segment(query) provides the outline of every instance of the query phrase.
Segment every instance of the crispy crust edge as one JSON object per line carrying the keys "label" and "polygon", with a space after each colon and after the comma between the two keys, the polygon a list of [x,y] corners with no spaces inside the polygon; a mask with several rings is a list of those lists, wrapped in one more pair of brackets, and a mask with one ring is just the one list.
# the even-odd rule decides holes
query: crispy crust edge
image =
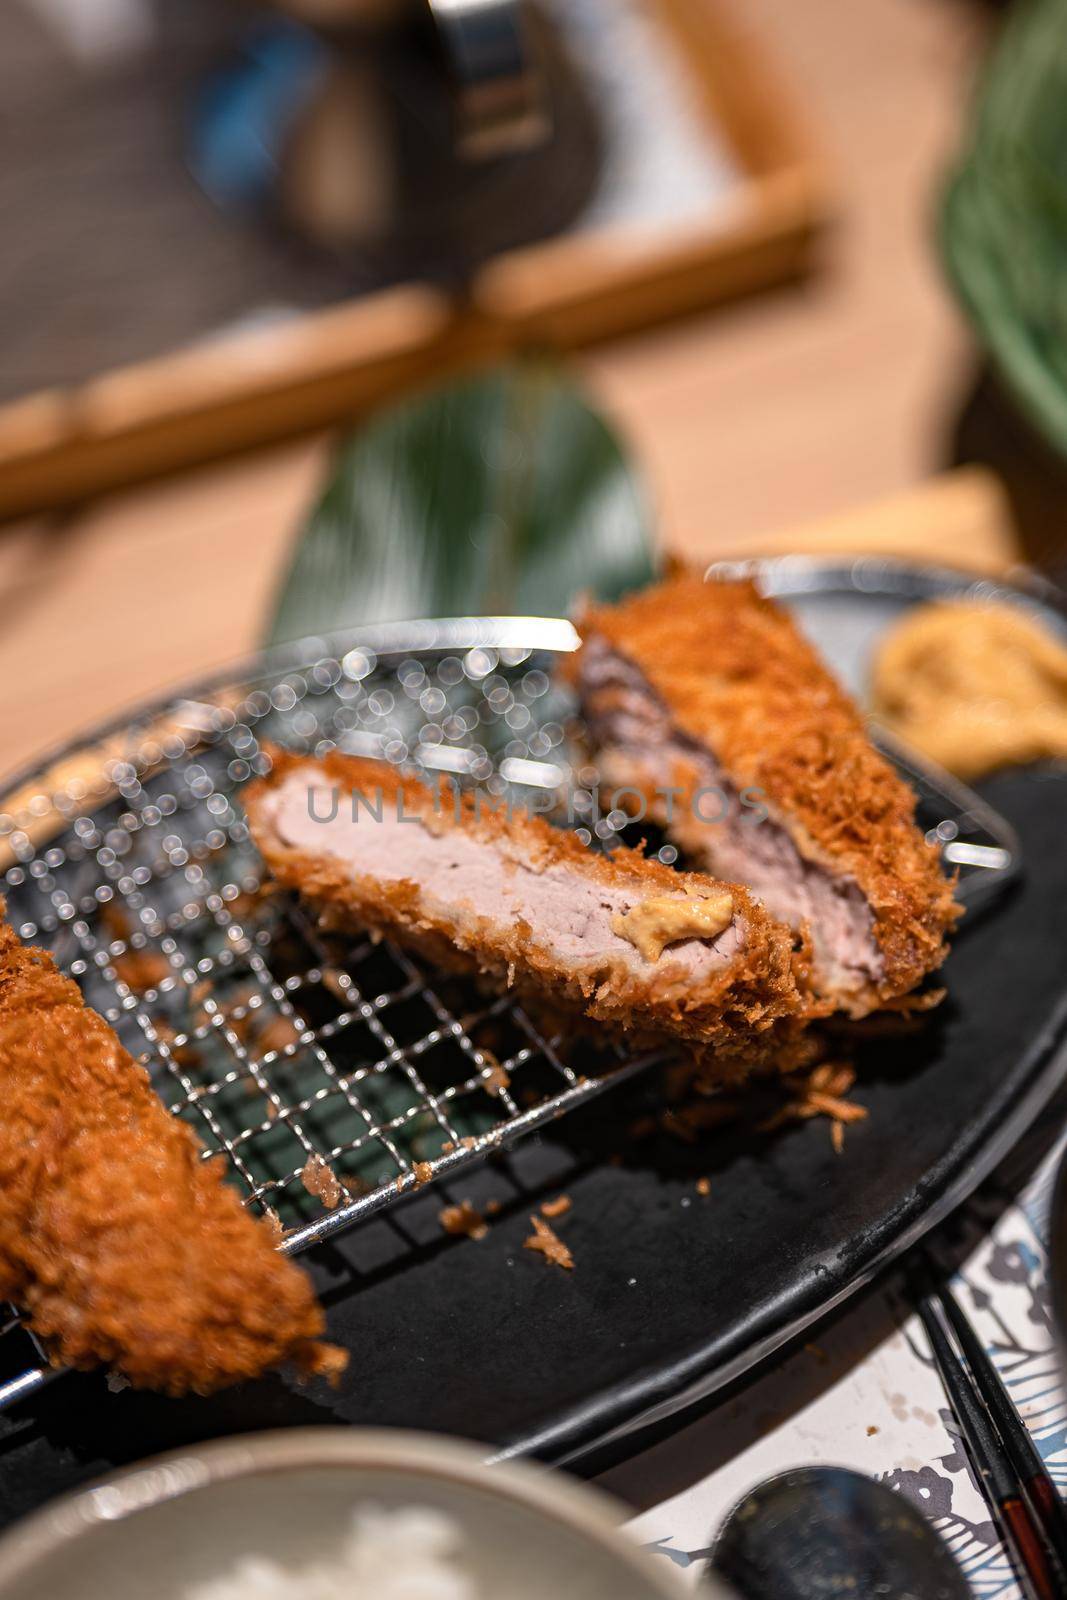
{"label": "crispy crust edge", "polygon": [[[850,1004],[872,1009],[901,997],[942,964],[948,952],[946,937],[962,913],[933,847],[927,845],[915,822],[915,794],[867,739],[862,717],[788,614],[748,581],[711,580],[688,572],[613,606],[590,609],[579,622],[586,643],[598,636],[642,674],[682,732],[708,746],[741,788],[761,788],[804,854],[856,881],[871,908],[874,936],[883,957],[884,976]],[[572,681],[580,682],[582,650],[567,668]]]}
{"label": "crispy crust edge", "polygon": [[691,982],[679,982],[668,961],[659,973],[636,977],[624,964],[606,962],[590,969],[575,969],[553,959],[522,922],[504,936],[484,918],[439,916],[423,902],[418,885],[406,879],[391,885],[352,873],[333,859],[283,845],[262,808],[267,795],[293,771],[309,765],[346,791],[380,788],[385,795],[401,795],[405,815],[417,816],[434,829],[460,827],[491,844],[506,840],[536,865],[563,863],[605,883],[637,882],[644,891],[707,889],[711,880],[699,873],[681,873],[626,849],[606,858],[587,849],[576,837],[535,817],[516,814],[510,821],[496,813],[475,814],[471,796],[463,796],[459,820],[451,813],[451,802],[437,815],[428,786],[383,763],[332,753],[318,759],[274,751],[272,773],[244,790],[243,800],[255,841],[276,879],[311,902],[327,926],[346,931],[359,928],[392,939],[443,968],[481,975],[494,986],[603,1025],[635,1044],[680,1040],[701,1051],[721,1052],[724,1082],[766,1057],[776,1035],[797,1025],[803,1003],[797,980],[804,954],[795,951],[793,936],[742,889],[729,887],[745,923],[747,938],[742,953],[695,993]]}
{"label": "crispy crust edge", "polygon": [[[111,1027],[86,1003],[78,983],[62,973],[49,949],[24,943],[7,920],[6,901],[0,895],[0,1051],[8,1048],[8,1030],[33,1029],[38,1045],[55,1036],[58,1055],[71,1048],[73,1029],[87,1051],[104,1041],[123,1080],[108,1086],[133,1111],[141,1101],[146,1117],[159,1118],[159,1148],[190,1185],[194,1201],[207,1200],[228,1246],[241,1239],[273,1254],[275,1243],[267,1223],[244,1210],[238,1193],[225,1180],[221,1155],[202,1162],[200,1145],[191,1126],[170,1116],[151,1084],[148,1072],[133,1059]],[[325,1332],[325,1316],[306,1275],[293,1262],[277,1257],[277,1275],[290,1281],[290,1310],[303,1327],[286,1342],[278,1333],[267,1339],[255,1327],[241,1350],[259,1346],[269,1359],[251,1370],[238,1360],[230,1367],[197,1369],[186,1351],[183,1362],[167,1364],[155,1341],[138,1350],[107,1334],[99,1307],[87,1336],[82,1315],[72,1311],[56,1284],[54,1270],[36,1278],[28,1267],[26,1251],[9,1249],[0,1253],[5,1293],[19,1300],[53,1362],[87,1371],[104,1365],[120,1372],[134,1385],[178,1397],[193,1393],[206,1395],[289,1361],[303,1377],[321,1376],[336,1383],[348,1362],[348,1353],[316,1336]]]}

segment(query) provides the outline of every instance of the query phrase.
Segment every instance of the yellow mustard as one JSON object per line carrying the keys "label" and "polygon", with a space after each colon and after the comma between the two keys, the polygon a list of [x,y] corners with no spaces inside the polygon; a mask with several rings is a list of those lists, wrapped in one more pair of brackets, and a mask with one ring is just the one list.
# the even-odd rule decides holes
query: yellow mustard
{"label": "yellow mustard", "polygon": [[709,896],[685,897],[666,895],[647,898],[625,913],[616,913],[612,920],[612,930],[633,945],[647,962],[656,962],[667,945],[689,939],[713,939],[731,925],[734,908],[732,895],[721,892]]}
{"label": "yellow mustard", "polygon": [[1002,766],[1067,756],[1067,646],[1019,608],[1008,604],[953,600],[915,606],[884,638],[876,655],[872,678],[874,710],[900,737],[962,778],[972,778]]}

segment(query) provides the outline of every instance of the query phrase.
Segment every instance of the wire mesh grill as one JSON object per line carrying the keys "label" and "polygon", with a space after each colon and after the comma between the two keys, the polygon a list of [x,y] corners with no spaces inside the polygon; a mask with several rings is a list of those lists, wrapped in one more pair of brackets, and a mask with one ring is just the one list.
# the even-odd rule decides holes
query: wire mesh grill
{"label": "wire mesh grill", "polygon": [[[473,981],[434,974],[388,943],[332,939],[315,928],[289,896],[271,892],[240,808],[241,786],[268,768],[270,743],[317,755],[335,748],[477,783],[493,794],[529,797],[568,782],[583,838],[608,844],[628,828],[624,814],[597,812],[566,691],[557,685],[552,667],[577,641],[567,624],[511,619],[409,626],[405,648],[394,635],[332,651],[324,644],[260,664],[97,734],[8,790],[0,820],[0,858],[9,919],[22,939],[47,945],[150,1075],[166,1106],[196,1127],[206,1158],[221,1154],[251,1209],[274,1214],[286,1231],[282,1249],[294,1253],[535,1129],[650,1062],[549,1031],[510,998],[487,998]],[[925,824],[983,830],[964,802],[935,792]],[[44,1378],[44,1366],[0,1385],[2,1406]],[[984,832],[978,841],[1002,849],[1003,841]]]}
{"label": "wire mesh grill", "polygon": [[[183,701],[165,728],[157,714],[127,729],[121,753],[109,752],[96,782],[111,792],[98,798],[78,784],[0,819],[0,834],[12,859],[4,875],[9,917],[22,939],[46,943],[151,1076],[167,1107],[194,1124],[207,1157],[222,1153],[252,1208],[273,1211],[287,1230],[286,1248],[298,1249],[567,1107],[625,1065],[621,1053],[547,1033],[513,1000],[485,997],[474,983],[427,973],[401,949],[370,941],[330,941],[286,895],[272,894],[248,834],[238,793],[247,780],[269,768],[269,742],[317,754],[335,748],[473,777],[493,792],[557,784],[567,762],[564,704],[551,679],[551,659],[528,645],[481,646],[378,658],[368,647],[320,657],[305,671],[269,671],[198,701]],[[71,810],[60,831],[42,841],[42,818]]]}

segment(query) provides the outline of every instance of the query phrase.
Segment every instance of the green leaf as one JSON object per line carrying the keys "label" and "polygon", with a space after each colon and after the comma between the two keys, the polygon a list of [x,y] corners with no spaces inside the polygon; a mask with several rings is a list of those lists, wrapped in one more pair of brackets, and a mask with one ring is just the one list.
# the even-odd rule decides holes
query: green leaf
{"label": "green leaf", "polygon": [[942,203],[940,241],[949,275],[1002,383],[1037,430],[1063,456],[1067,456],[1067,154],[1067,0],[1020,0],[1006,19],[984,73],[967,152],[953,174]]}
{"label": "green leaf", "polygon": [[491,614],[565,615],[580,591],[611,599],[652,579],[655,569],[646,496],[616,436],[571,380],[547,364],[514,364],[441,388],[379,414],[343,446],[330,479],[297,544],[266,634],[269,644],[339,630],[359,623],[422,617]]}

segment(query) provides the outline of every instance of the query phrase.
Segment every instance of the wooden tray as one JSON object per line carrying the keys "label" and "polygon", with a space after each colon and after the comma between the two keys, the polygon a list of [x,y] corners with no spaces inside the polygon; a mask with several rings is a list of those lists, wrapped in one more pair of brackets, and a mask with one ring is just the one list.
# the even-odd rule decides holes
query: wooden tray
{"label": "wooden tray", "polygon": [[671,232],[620,227],[562,236],[497,256],[476,273],[462,301],[426,284],[401,285],[270,326],[219,338],[0,406],[0,518],[70,504],[105,490],[351,417],[411,385],[529,344],[571,348],[798,276],[809,262],[813,238],[827,215],[825,177],[803,126],[762,52],[728,17],[719,0],[643,0],[648,9],[672,31],[695,82],[701,111],[718,141],[725,142],[740,174],[727,220],[717,215]]}

